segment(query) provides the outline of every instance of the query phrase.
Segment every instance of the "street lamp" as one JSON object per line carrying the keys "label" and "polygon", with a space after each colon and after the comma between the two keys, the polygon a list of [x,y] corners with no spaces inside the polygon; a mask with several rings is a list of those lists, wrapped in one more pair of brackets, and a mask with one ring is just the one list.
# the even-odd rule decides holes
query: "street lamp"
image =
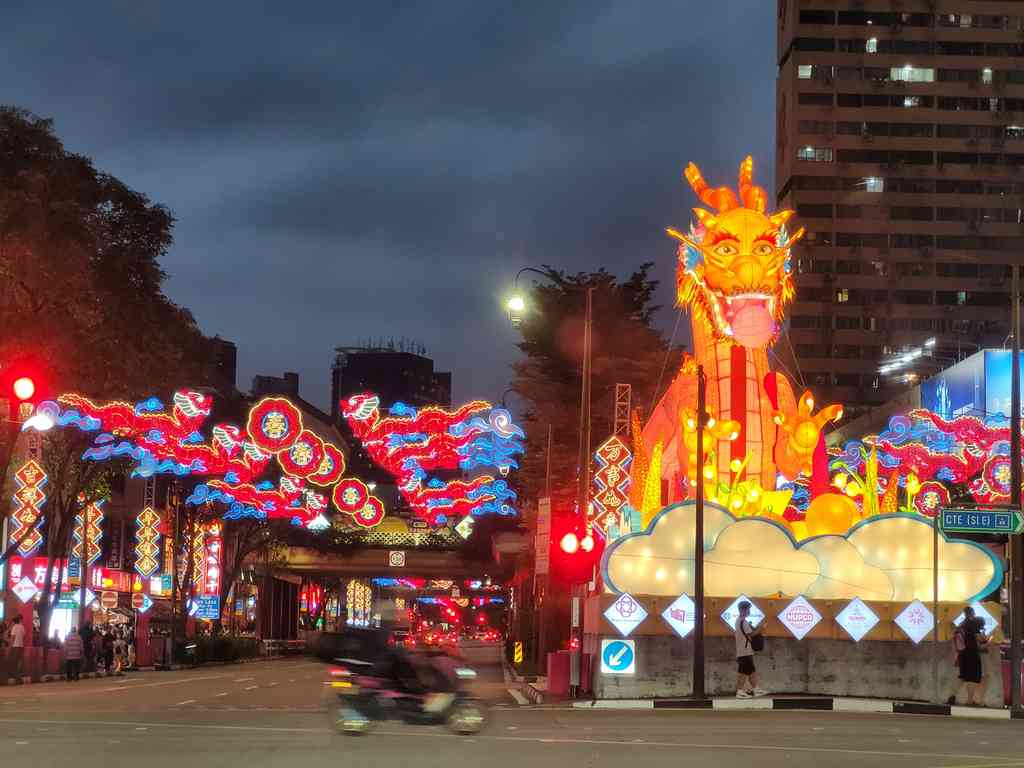
{"label": "street lamp", "polygon": [[525,272],[532,272],[552,280],[552,276],[547,272],[533,267],[524,267],[517,272],[514,278],[513,285],[513,289],[506,302],[506,308],[512,327],[518,327],[521,325],[525,311],[527,307],[526,297],[519,288],[518,281],[521,275]]}

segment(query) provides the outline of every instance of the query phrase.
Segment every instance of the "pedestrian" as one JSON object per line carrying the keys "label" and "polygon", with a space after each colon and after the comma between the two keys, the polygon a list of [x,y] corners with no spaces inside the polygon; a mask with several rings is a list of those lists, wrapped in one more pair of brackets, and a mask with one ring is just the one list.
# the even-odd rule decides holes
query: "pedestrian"
{"label": "pedestrian", "polygon": [[84,654],[84,644],[80,635],[77,630],[77,627],[72,627],[65,639],[64,648],[64,654],[66,670],[66,678],[67,682],[79,680],[82,661]]}
{"label": "pedestrian", "polygon": [[95,670],[95,657],[94,638],[95,632],[89,619],[86,619],[80,629],[79,634],[83,643],[83,661],[86,672],[91,672]]}
{"label": "pedestrian", "polygon": [[755,628],[748,619],[751,609],[751,603],[747,601],[741,601],[738,607],[739,612],[734,631],[737,662],[737,683],[736,698],[749,698],[764,695],[768,692],[759,687],[759,680],[754,661],[755,652],[763,650],[764,645],[763,634],[763,626]]}
{"label": "pedestrian", "polygon": [[964,620],[954,634],[954,663],[958,671],[958,677],[952,694],[946,702],[951,705],[955,705],[960,689],[967,686],[967,706],[981,706],[978,693],[983,692],[983,679],[984,675],[982,655],[986,650],[988,641],[984,633],[984,621],[976,616],[974,609],[969,606],[964,609]]}
{"label": "pedestrian", "polygon": [[22,684],[23,665],[25,646],[25,629],[22,623],[22,618],[19,614],[12,618],[12,625],[8,634],[11,646],[10,656],[12,667],[12,676],[15,678],[16,684]]}
{"label": "pedestrian", "polygon": [[105,670],[107,675],[113,674],[114,654],[114,640],[112,632],[109,630],[103,634],[102,643],[102,650]]}

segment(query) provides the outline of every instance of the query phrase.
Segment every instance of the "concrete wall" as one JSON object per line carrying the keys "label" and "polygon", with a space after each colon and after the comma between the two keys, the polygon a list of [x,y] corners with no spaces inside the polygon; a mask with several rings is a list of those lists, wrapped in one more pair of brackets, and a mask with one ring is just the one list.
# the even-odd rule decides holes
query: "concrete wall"
{"label": "concrete wall", "polygon": [[[772,692],[930,701],[934,698],[934,646],[930,642],[915,646],[908,642],[846,641],[819,639],[796,639],[767,637],[766,649],[756,660],[763,687]],[[692,693],[692,637],[685,640],[667,636],[640,636],[636,638],[637,673],[633,676],[600,674],[599,664],[595,665],[594,691],[596,698],[619,699],[681,697]],[[709,637],[705,640],[708,695],[730,695],[735,692],[736,678],[735,646],[732,637]],[[987,684],[985,695],[986,706],[1003,706],[1002,674],[997,649],[992,649],[984,658]],[[955,676],[949,642],[940,642],[939,688],[943,702],[949,696]],[[584,650],[599,659],[601,638],[589,634],[585,639]]]}

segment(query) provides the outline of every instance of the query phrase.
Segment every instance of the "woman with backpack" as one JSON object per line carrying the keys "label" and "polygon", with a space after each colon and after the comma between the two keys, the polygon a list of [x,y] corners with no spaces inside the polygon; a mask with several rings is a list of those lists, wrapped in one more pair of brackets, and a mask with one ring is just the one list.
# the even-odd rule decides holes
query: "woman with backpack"
{"label": "woman with backpack", "polygon": [[738,606],[739,615],[736,621],[734,634],[736,647],[738,680],[736,698],[748,698],[766,695],[767,691],[758,686],[758,676],[754,662],[754,653],[764,650],[763,624],[755,629],[749,620],[751,608],[751,603],[747,601],[741,601]]}
{"label": "woman with backpack", "polygon": [[982,654],[987,644],[987,639],[984,634],[984,622],[976,617],[974,609],[968,606],[964,611],[964,620],[954,634],[953,643],[954,643],[955,665],[958,670],[958,680],[953,693],[946,702],[955,706],[958,693],[963,686],[967,686],[967,706],[981,706],[979,699],[979,691],[982,687],[983,673]]}

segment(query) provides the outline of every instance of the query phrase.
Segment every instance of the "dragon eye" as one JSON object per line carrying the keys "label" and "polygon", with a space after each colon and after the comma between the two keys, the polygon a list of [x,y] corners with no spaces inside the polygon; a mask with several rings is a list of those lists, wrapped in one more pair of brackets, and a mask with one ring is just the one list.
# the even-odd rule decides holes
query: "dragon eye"
{"label": "dragon eye", "polygon": [[754,255],[765,257],[773,254],[775,250],[773,246],[767,243],[761,243],[754,246],[753,251]]}

